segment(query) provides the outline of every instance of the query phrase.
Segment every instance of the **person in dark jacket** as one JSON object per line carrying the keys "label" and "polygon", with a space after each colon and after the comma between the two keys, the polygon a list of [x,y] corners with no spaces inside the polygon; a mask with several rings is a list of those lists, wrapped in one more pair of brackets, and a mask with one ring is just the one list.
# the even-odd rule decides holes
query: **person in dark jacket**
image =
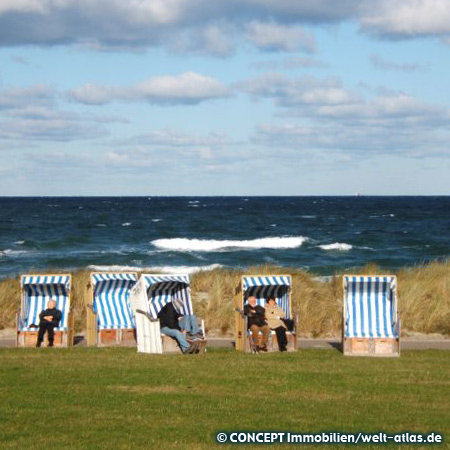
{"label": "person in dark jacket", "polygon": [[169,302],[162,308],[157,316],[160,322],[160,332],[173,338],[177,341],[183,353],[186,354],[195,353],[199,347],[198,339],[191,343],[189,343],[180,327],[179,318],[183,316],[177,312],[174,306],[173,302]]}
{"label": "person in dark jacket", "polygon": [[[265,316],[265,308],[261,306],[257,305],[256,298],[257,297],[251,296],[247,299],[247,303],[244,308],[244,313],[248,318],[248,329],[251,331],[252,335],[253,344],[259,349],[257,350],[267,351],[267,344],[269,336],[270,330],[269,326],[267,324]],[[258,346],[259,338],[259,332],[263,333],[261,344]]]}
{"label": "person in dark jacket", "polygon": [[62,316],[62,312],[56,308],[56,299],[51,299],[47,305],[47,309],[43,310],[39,315],[40,322],[36,347],[40,347],[44,339],[44,336],[47,331],[48,334],[48,347],[53,347],[54,343],[54,328],[59,326]]}

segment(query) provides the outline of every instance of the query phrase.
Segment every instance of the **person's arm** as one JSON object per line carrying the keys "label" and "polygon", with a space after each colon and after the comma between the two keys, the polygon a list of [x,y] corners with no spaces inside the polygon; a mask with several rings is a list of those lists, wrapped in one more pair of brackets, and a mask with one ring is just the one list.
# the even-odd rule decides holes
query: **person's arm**
{"label": "person's arm", "polygon": [[285,318],[285,314],[283,310],[279,307],[277,307],[278,311],[278,316],[279,314],[280,319],[284,319]]}
{"label": "person's arm", "polygon": [[264,308],[261,306],[257,305],[255,308],[255,316],[256,316],[258,320],[263,321],[265,322],[266,318],[265,313],[265,308]]}
{"label": "person's arm", "polygon": [[57,327],[59,324],[62,318],[62,312],[60,310],[56,310],[54,314],[53,315],[52,319],[52,323]]}

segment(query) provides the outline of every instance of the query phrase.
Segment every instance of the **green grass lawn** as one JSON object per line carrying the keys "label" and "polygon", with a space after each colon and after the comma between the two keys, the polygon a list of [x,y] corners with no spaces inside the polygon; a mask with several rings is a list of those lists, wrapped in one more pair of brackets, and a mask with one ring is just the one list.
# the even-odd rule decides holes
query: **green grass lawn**
{"label": "green grass lawn", "polygon": [[[405,351],[400,358],[348,358],[337,351],[319,350],[302,350],[296,353],[280,354],[247,355],[230,350],[209,350],[205,356],[141,355],[132,348],[104,348],[44,349],[0,349],[0,449],[181,449],[231,448],[214,442],[216,431],[255,430],[282,430],[296,433],[328,431],[350,432],[383,430],[389,432],[441,432],[450,440],[450,351]],[[256,446],[243,445],[246,448],[261,448],[268,444]]]}

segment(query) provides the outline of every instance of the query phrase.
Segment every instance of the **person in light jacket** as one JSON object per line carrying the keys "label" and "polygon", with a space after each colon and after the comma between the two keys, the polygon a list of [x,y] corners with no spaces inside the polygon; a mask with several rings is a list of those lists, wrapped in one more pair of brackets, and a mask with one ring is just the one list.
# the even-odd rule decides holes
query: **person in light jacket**
{"label": "person in light jacket", "polygon": [[281,308],[277,306],[276,301],[274,297],[269,297],[266,302],[266,306],[265,311],[266,319],[269,327],[276,332],[277,340],[280,352],[287,351],[287,341],[286,330],[287,328],[285,324],[282,320],[285,316],[284,312]]}

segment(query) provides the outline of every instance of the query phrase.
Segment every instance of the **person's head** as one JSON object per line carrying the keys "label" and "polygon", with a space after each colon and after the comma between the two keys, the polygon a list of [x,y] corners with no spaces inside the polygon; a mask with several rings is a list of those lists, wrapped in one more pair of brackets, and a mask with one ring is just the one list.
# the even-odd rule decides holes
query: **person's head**
{"label": "person's head", "polygon": [[276,305],[276,301],[274,297],[268,297],[267,300],[267,304],[270,306],[274,306]]}
{"label": "person's head", "polygon": [[255,296],[251,296],[249,297],[248,298],[248,304],[253,307],[256,306],[257,300],[256,302],[256,298]]}
{"label": "person's head", "polygon": [[56,308],[56,303],[57,305],[56,299],[52,298],[53,299],[49,300],[47,305],[48,309],[52,309]]}

